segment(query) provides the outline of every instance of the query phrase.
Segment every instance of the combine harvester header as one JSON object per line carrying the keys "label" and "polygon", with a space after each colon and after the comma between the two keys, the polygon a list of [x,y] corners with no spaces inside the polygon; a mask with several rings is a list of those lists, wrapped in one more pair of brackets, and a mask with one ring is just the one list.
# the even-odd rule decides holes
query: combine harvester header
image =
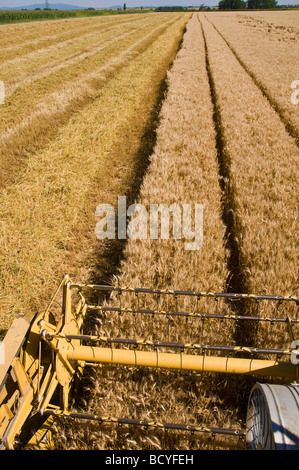
{"label": "combine harvester header", "polygon": [[[125,306],[120,302],[118,307],[106,305],[106,300],[112,294],[130,293],[136,297],[143,294],[156,298],[163,296],[204,298],[213,300],[257,302],[299,305],[299,298],[293,297],[165,290],[76,284],[65,275],[46,310],[38,314],[32,319],[22,316],[15,319],[2,344],[5,360],[0,366],[0,449],[44,448],[45,439],[50,437],[51,423],[58,417],[95,420],[102,422],[188,431],[234,436],[246,440],[246,447],[252,449],[299,449],[299,351],[295,333],[299,320],[287,317],[248,316],[223,313],[205,314],[198,309],[191,311],[166,310]],[[147,367],[200,373],[211,372],[230,374],[238,374],[263,378],[277,378],[286,380],[286,385],[256,383],[249,397],[245,429],[229,429],[152,421],[147,421],[118,417],[97,416],[85,413],[74,412],[71,405],[77,379],[81,377],[85,364],[113,364],[136,367]],[[122,314],[173,317],[207,320],[215,319],[236,322],[263,322],[285,325],[289,334],[289,345],[285,349],[263,348],[242,346],[214,345],[119,338],[84,334],[83,325],[87,312],[93,310]],[[62,310],[57,321],[52,311],[54,302],[61,298]],[[96,297],[104,299],[103,303],[91,304],[86,299]],[[275,359],[260,358],[264,355]]]}

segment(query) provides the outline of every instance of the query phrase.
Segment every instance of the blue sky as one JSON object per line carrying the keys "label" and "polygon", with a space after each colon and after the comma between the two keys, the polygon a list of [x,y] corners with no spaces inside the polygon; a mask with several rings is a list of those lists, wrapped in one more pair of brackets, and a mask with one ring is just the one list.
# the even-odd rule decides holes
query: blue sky
{"label": "blue sky", "polygon": [[[182,6],[199,5],[203,4],[208,5],[217,5],[219,0],[47,0],[50,6],[60,3],[83,7],[105,8],[114,5],[121,5],[125,2],[128,7],[143,6],[162,6],[178,5]],[[45,0],[0,0],[0,7],[15,7],[24,6],[32,4],[46,4]]]}
{"label": "blue sky", "polygon": [[[219,0],[126,0],[127,7],[144,6],[157,6],[178,5],[185,6],[205,4],[206,6],[217,5]],[[125,0],[48,0],[49,4],[55,5],[57,3],[62,3],[76,6],[85,7],[105,8],[110,6],[123,4]],[[0,7],[16,7],[34,4],[45,4],[45,0],[0,0]],[[278,0],[278,4],[298,4],[299,0]]]}
{"label": "blue sky", "polygon": [[[199,5],[203,3],[206,5],[213,5],[218,4],[218,0],[206,0],[204,3],[204,0],[125,0],[57,0],[47,0],[50,6],[60,3],[83,7],[105,8],[109,6],[116,5],[121,5],[125,2],[128,7],[140,6],[144,6],[148,5],[153,6],[162,6],[178,5],[182,6]],[[0,7],[15,7],[24,6],[32,4],[46,4],[45,0],[0,0]]]}

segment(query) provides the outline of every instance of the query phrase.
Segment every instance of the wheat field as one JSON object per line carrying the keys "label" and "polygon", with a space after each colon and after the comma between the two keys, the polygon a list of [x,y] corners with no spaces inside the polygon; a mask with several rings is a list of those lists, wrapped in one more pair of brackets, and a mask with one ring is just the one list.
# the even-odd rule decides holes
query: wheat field
{"label": "wheat field", "polygon": [[[106,267],[95,259],[94,251],[100,250],[105,261],[105,243],[100,248],[94,239],[95,207],[99,201],[114,203],[114,190],[118,195],[127,192],[136,177],[136,169],[142,168],[142,151],[140,142],[149,122],[156,118],[154,109],[166,71],[176,52],[189,14],[155,16],[151,14],[129,18],[116,17],[77,20],[63,20],[58,23],[57,36],[52,22],[42,24],[49,38],[55,37],[65,61],[58,67],[52,43],[46,47],[42,44],[33,53],[8,60],[12,68],[5,84],[6,96],[5,104],[1,106],[1,220],[1,301],[0,311],[2,328],[6,329],[17,313],[35,312],[50,298],[59,278],[67,271],[76,278],[88,279],[94,269],[105,271]],[[15,32],[15,42],[19,44],[19,31],[24,25],[1,27]],[[93,53],[91,45],[87,55],[83,38],[85,34],[96,45]],[[65,29],[68,35],[74,35],[74,55],[66,38]],[[22,79],[16,87],[10,93],[10,83],[22,74]],[[38,32],[42,25],[35,23],[31,27]],[[10,67],[4,63],[2,71]],[[28,30],[28,40],[32,40]]]}
{"label": "wheat field", "polygon": [[[0,325],[4,333],[18,312],[33,314],[47,304],[62,275],[68,273],[75,281],[113,285],[211,292],[237,292],[298,297],[298,193],[299,137],[298,106],[291,101],[291,83],[298,79],[298,11],[275,12],[224,12],[170,13],[74,19],[2,26],[0,76],[6,91],[5,104],[0,106],[1,229],[0,236],[1,278]],[[92,371],[87,368],[75,406],[77,410],[99,415],[240,429],[244,426],[248,393],[255,380],[208,374],[176,374],[165,371],[105,366]],[[107,316],[94,316],[90,333],[104,336],[180,342],[281,348],[290,341],[287,332],[268,323],[243,329],[229,322],[204,324],[197,320],[132,318],[111,313]],[[203,208],[203,243],[199,250],[186,251],[183,239],[156,239],[98,240],[95,233],[97,205],[103,203],[117,207],[117,197],[124,196],[148,209],[153,204],[201,204]],[[154,449],[230,450],[245,449],[243,440],[204,432],[193,434],[89,423],[75,420],[70,423],[61,422],[56,431],[55,447],[59,449]],[[201,301],[202,312],[213,313],[218,306],[207,299]],[[238,306],[221,303],[220,307],[230,315]],[[292,304],[286,312],[292,319],[299,313]],[[108,305],[118,306],[119,298],[111,296]],[[185,311],[193,307],[186,302],[182,307]],[[270,314],[260,306],[259,315]]]}
{"label": "wheat field", "polygon": [[[146,206],[160,201],[169,205],[179,200],[192,203],[202,202],[204,206],[204,245],[198,252],[187,253],[178,240],[128,240],[119,274],[113,281],[121,286],[148,286],[165,289],[175,288],[196,291],[223,291],[233,287],[248,293],[270,293],[280,295],[298,295],[298,275],[297,204],[295,179],[298,169],[298,149],[295,137],[290,134],[284,121],[223,37],[213,26],[219,16],[211,14],[195,14],[189,22],[182,46],[168,75],[168,94],[162,106],[160,124],[157,130],[157,142],[150,160],[150,165],[141,187],[139,202]],[[89,377],[86,386],[88,401],[81,405],[93,414],[117,417],[126,416],[142,420],[158,419],[162,422],[173,422],[239,428],[244,420],[248,387],[248,381],[201,376],[174,376],[170,373],[153,371],[123,370],[103,366],[98,373]],[[133,324],[125,315],[120,319],[111,315],[107,318],[98,318],[98,334],[107,336],[154,339],[157,330],[159,339],[193,342],[203,338],[209,344],[255,344],[266,347],[270,344],[280,348],[287,338],[284,332],[267,326],[245,331],[232,330],[231,325],[214,324],[204,327],[174,321],[169,328],[169,322],[161,320],[153,327],[150,321],[135,318]],[[66,448],[143,449],[237,449],[245,445],[233,439],[201,435],[196,437],[160,431],[146,432],[124,429],[111,429],[107,426],[85,425],[79,422],[63,434]],[[232,258],[238,266],[232,266],[229,249],[236,250],[237,245],[239,258]],[[223,205],[235,216],[228,223],[223,213]],[[286,108],[295,115],[289,96],[284,102]],[[238,15],[226,14],[229,21],[235,23]],[[227,243],[228,231],[233,233],[234,243]],[[212,311],[213,306],[205,302],[203,311]],[[110,302],[116,306],[120,300],[111,298]],[[283,69],[279,73],[282,81],[285,77]],[[297,315],[292,308],[289,315]]]}

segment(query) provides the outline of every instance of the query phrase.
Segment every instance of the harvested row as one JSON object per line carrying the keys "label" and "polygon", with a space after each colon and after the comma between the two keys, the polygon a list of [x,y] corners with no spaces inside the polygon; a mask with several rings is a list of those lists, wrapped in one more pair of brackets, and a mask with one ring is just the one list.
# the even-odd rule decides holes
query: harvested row
{"label": "harvested row", "polygon": [[[14,181],[21,166],[26,164],[28,155],[55,136],[60,127],[68,121],[73,114],[96,97],[101,86],[134,57],[147,49],[151,43],[161,35],[171,24],[176,22],[176,17],[168,15],[161,17],[153,16],[150,22],[146,21],[136,30],[133,25],[128,24],[125,32],[113,39],[113,32],[109,32],[110,39],[98,46],[98,50],[91,55],[82,52],[79,63],[75,61],[44,71],[32,81],[29,74],[28,82],[15,89],[0,108],[2,133],[0,143],[0,183],[2,187]],[[18,72],[17,66],[14,75]]]}
{"label": "harvested row", "polygon": [[[97,265],[106,270],[105,259],[109,254],[109,247],[95,239],[95,208],[101,202],[115,202],[115,195],[129,192],[140,169],[140,151],[143,135],[154,118],[152,114],[165,73],[176,52],[189,14],[175,14],[171,22],[158,33],[147,39],[146,47],[141,47],[138,54],[133,50],[130,58],[110,80],[103,83],[101,88],[97,88],[97,97],[83,109],[75,114],[66,126],[60,129],[55,139],[42,150],[31,154],[26,167],[20,170],[17,182],[3,190],[1,197],[1,221],[0,248],[1,268],[1,293],[0,304],[1,326],[3,330],[7,328],[17,313],[34,313],[47,303],[56,287],[58,279],[67,272],[75,279],[89,279]],[[113,259],[109,258],[109,266],[113,268]]]}
{"label": "harvested row", "polygon": [[[99,27],[99,25],[113,24],[128,21],[128,18],[120,15],[115,16],[80,18],[73,18],[54,20],[50,21],[8,24],[1,25],[1,30],[5,33],[0,39],[1,48],[26,45],[33,45],[41,41],[56,40],[55,37],[67,38],[76,36],[78,32],[85,32]],[[130,18],[134,16],[133,14]]]}
{"label": "harvested row", "polygon": [[[108,21],[110,17],[98,19],[92,23],[90,18],[84,26],[84,22],[78,24],[78,21],[72,21],[72,24],[66,23],[67,20],[60,20],[58,24],[56,21],[56,27],[49,31],[45,30],[45,34],[41,35],[36,30],[36,35],[27,41],[25,36],[26,30],[20,34],[17,28],[20,25],[14,25],[14,29],[8,26],[0,26],[4,33],[1,38],[2,48],[2,53],[0,59],[1,63],[8,61],[18,60],[18,58],[25,58],[36,53],[41,50],[46,49],[52,49],[57,46],[59,48],[63,45],[72,41],[75,43],[83,38],[88,38],[95,33],[103,33],[109,29],[124,25],[130,22],[137,23],[145,21],[143,15],[132,15],[132,19],[120,16],[111,17],[112,20]],[[29,30],[31,25],[27,25]],[[9,28],[8,32],[5,28]],[[23,40],[19,40],[23,36]]]}
{"label": "harvested row", "polygon": [[[24,118],[33,107],[39,105],[54,92],[58,93],[59,87],[76,87],[78,80],[85,81],[91,73],[99,72],[99,67],[109,64],[109,60],[116,60],[119,54],[127,53],[141,40],[152,32],[153,27],[161,27],[161,21],[145,23],[137,30],[131,25],[123,29],[118,36],[115,31],[110,31],[105,35],[101,37],[101,43],[97,45],[97,51],[87,53],[84,45],[84,53],[81,46],[81,54],[77,57],[72,56],[71,60],[66,60],[71,51],[76,51],[75,47],[66,47],[61,50],[68,55],[62,57],[65,63],[57,65],[59,58],[58,51],[54,57],[55,62],[53,67],[47,55],[42,53],[38,58],[41,64],[36,64],[33,58],[29,57],[24,67],[23,60],[16,63],[12,69],[6,64],[1,73],[6,89],[7,106],[2,108],[1,128],[8,131],[11,125],[15,125]],[[93,41],[99,43],[99,32],[93,36]],[[14,80],[19,80],[15,85]],[[34,66],[34,72],[31,71]]]}
{"label": "harvested row", "polygon": [[[229,273],[227,267],[227,251],[225,245],[225,227],[223,223],[213,113],[206,63],[204,43],[199,23],[195,15],[188,23],[182,46],[168,75],[168,92],[161,111],[156,144],[137,201],[150,211],[150,204],[193,204],[203,204],[204,222],[203,247],[192,251],[185,250],[186,237],[180,240],[168,239],[128,239],[119,275],[116,280],[120,286],[207,291],[225,291]],[[166,371],[117,369],[104,365],[93,378],[86,379],[84,388],[91,388],[91,398],[88,404],[83,402],[84,394],[80,394],[84,411],[100,416],[125,417],[146,420],[214,426],[239,428],[238,403],[234,395],[234,389],[227,393],[229,382],[216,377],[175,374]],[[206,449],[213,447],[219,449],[238,448],[237,438],[214,438],[208,433],[191,434],[129,428],[113,428],[80,422],[77,426],[74,422],[67,431],[67,442],[64,434],[58,438],[66,448],[107,449]],[[175,320],[166,318],[135,317],[125,314],[119,317],[111,312],[105,317],[99,316],[97,322],[98,334],[110,337],[182,342],[217,343],[233,342],[233,333],[228,325],[219,325],[216,320],[212,325],[202,325],[199,320]],[[215,302],[200,300],[203,312],[215,312]],[[118,306],[120,301],[117,295],[109,300],[109,305]],[[185,303],[181,308],[191,311],[192,306]],[[121,303],[127,303],[123,293]],[[160,307],[165,309],[163,302]]]}
{"label": "harvested row", "polygon": [[[239,269],[246,281],[248,293],[256,293],[288,296],[298,294],[298,243],[296,235],[298,231],[297,202],[297,179],[299,159],[299,152],[295,141],[288,133],[280,118],[222,38],[204,15],[199,15],[207,44],[207,51],[221,128],[223,148],[220,158],[227,168],[229,179],[227,188],[230,192],[230,208],[234,218],[231,227],[240,252]],[[258,336],[259,343],[268,346],[282,347],[286,338],[284,333],[276,331],[269,326],[265,329],[260,329]],[[250,335],[245,331],[245,337],[249,343],[255,339],[252,330]],[[289,315],[296,314],[291,307]]]}
{"label": "harvested row", "polygon": [[21,50],[17,57],[6,59],[0,66],[0,72],[2,79],[6,85],[6,94],[7,98],[18,86],[24,86],[24,82],[33,81],[40,77],[54,72],[59,67],[67,69],[73,63],[79,63],[89,57],[93,56],[95,62],[99,62],[96,53],[112,41],[122,37],[122,35],[132,33],[143,28],[146,30],[147,25],[153,27],[156,25],[161,24],[158,18],[143,16],[141,20],[140,17],[134,21],[112,25],[99,25],[90,32],[78,31],[76,36],[66,40],[57,40],[53,45],[50,41],[43,46],[38,48],[32,52],[25,54]]}
{"label": "harvested row", "polygon": [[216,27],[256,83],[267,97],[276,111],[280,114],[288,129],[297,138],[297,146],[299,143],[299,122],[298,107],[293,103],[291,98],[294,90],[291,86],[294,81],[298,79],[299,72],[298,63],[298,48],[299,30],[298,26],[299,12],[295,11],[287,12],[282,13],[276,12],[257,12],[241,14],[232,14],[222,13],[218,15],[212,15],[206,14],[206,18]]}

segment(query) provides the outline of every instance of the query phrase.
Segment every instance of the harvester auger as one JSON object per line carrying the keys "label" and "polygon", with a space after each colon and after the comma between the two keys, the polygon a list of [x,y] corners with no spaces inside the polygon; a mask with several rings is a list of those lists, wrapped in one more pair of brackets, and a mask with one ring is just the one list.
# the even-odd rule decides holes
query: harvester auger
{"label": "harvester auger", "polygon": [[[177,430],[190,431],[194,434],[203,432],[233,436],[244,440],[244,448],[257,449],[299,449],[299,380],[298,317],[299,298],[268,295],[257,295],[182,291],[76,284],[65,275],[46,310],[38,313],[32,320],[23,315],[15,319],[0,346],[0,449],[45,448],[49,444],[52,423],[59,417],[96,420],[100,422],[141,426],[145,428],[158,427]],[[133,367],[146,367],[196,373],[212,372],[257,377],[261,380],[254,385],[248,398],[247,419],[243,429],[232,429],[195,425],[168,423],[107,416],[97,416],[73,411],[71,401],[75,384],[86,364],[114,364]],[[96,310],[102,315],[145,315],[148,319],[161,318],[166,321],[170,318],[241,323],[248,321],[255,325],[264,322],[286,328],[288,347],[281,349],[258,347],[201,344],[196,342],[182,343],[152,339],[135,339],[113,338],[103,335],[84,335],[83,323],[87,313]],[[216,313],[207,313],[200,308],[201,299],[226,303],[246,302],[252,305],[271,303],[278,306],[293,305],[295,315],[284,314],[266,315],[255,314],[256,310],[252,309],[250,315],[239,314],[237,310],[217,309]],[[176,308],[176,300],[182,297],[195,300],[196,306],[191,310],[186,311]],[[161,308],[160,300],[164,296],[173,299],[172,308]],[[134,305],[129,306],[123,303],[123,293],[134,296]],[[150,296],[152,303],[146,307],[140,300],[141,295]],[[114,295],[120,302],[109,306],[109,298]],[[54,304],[59,299],[61,312],[53,312]],[[273,383],[261,383],[269,378]],[[283,383],[275,384],[275,380]]]}

